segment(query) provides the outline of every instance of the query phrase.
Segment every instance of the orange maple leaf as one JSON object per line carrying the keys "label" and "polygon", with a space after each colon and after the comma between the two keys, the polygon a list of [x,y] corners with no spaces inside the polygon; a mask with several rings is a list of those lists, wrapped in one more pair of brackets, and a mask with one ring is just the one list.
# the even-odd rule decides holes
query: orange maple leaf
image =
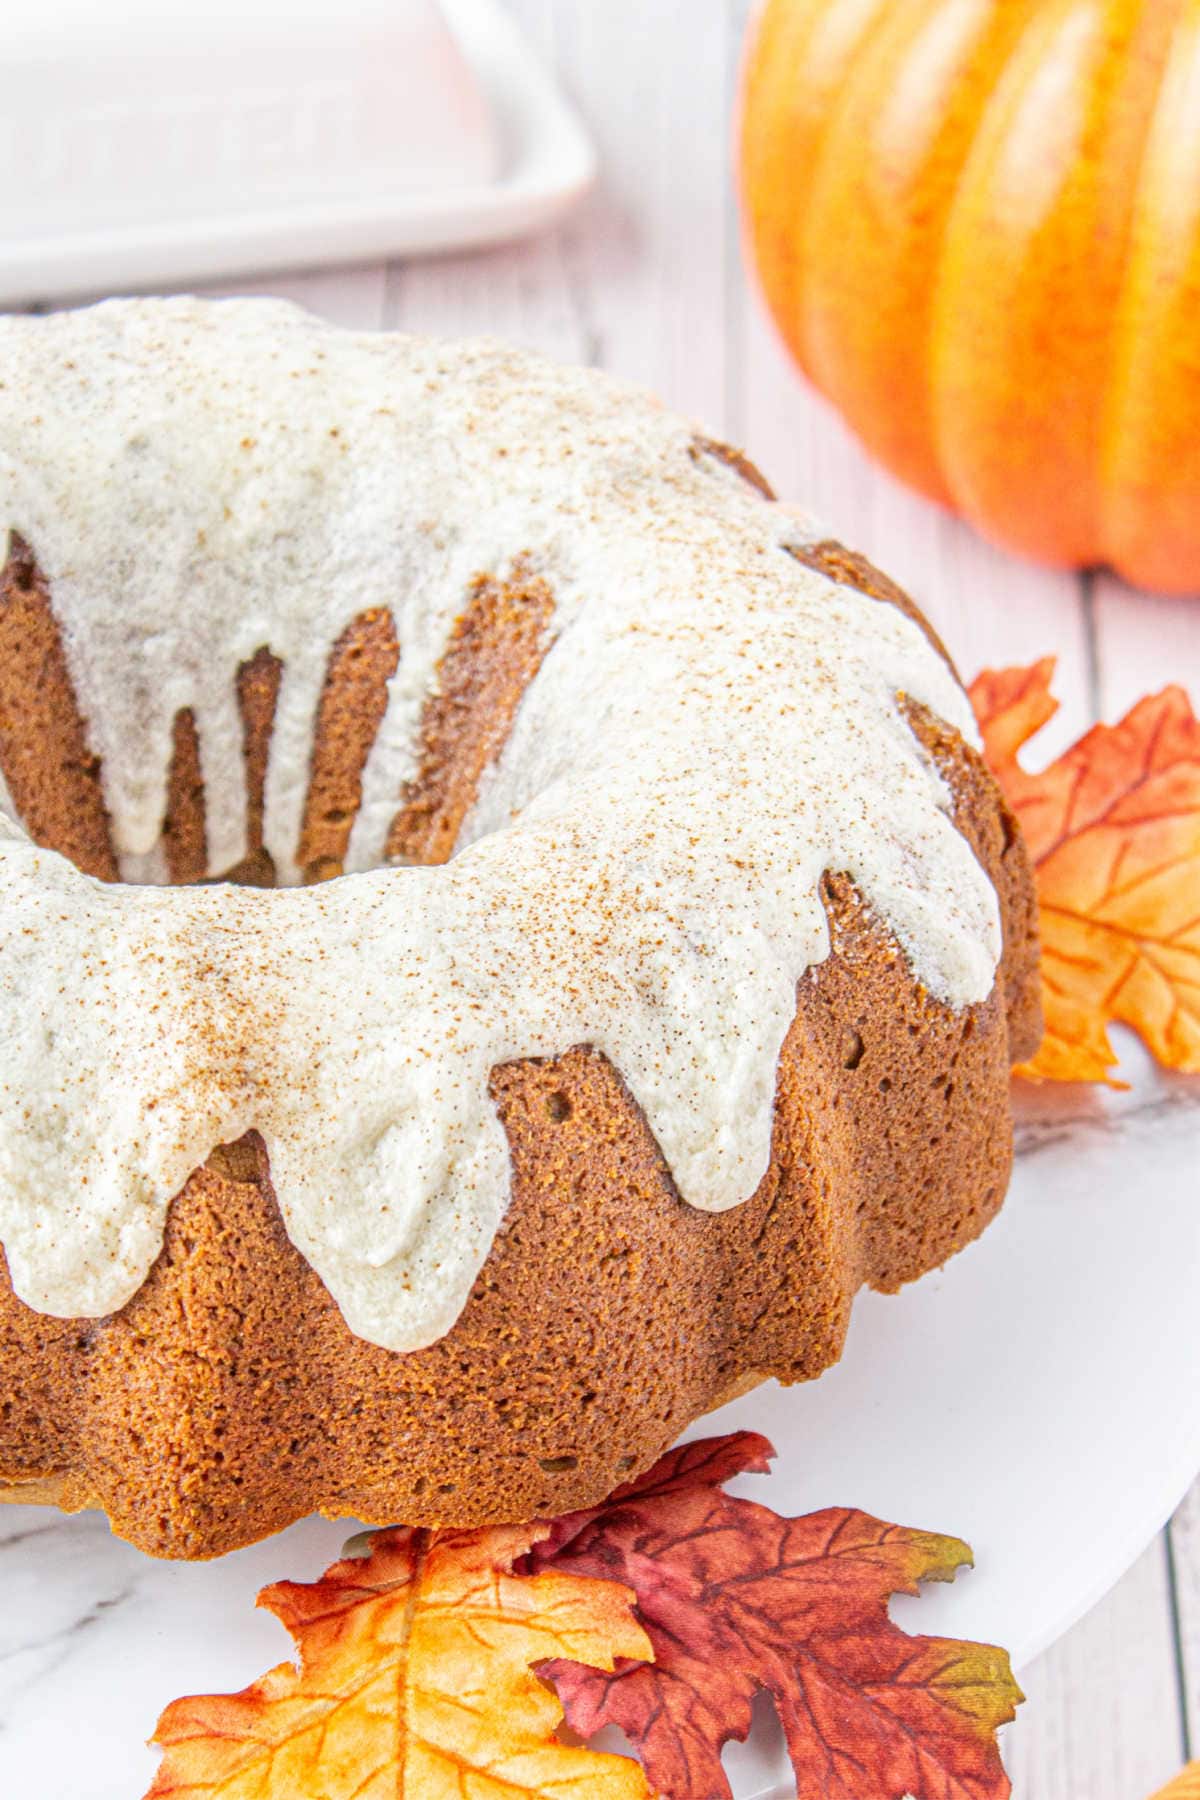
{"label": "orange maple leaf", "polygon": [[239,1694],[182,1699],[166,1707],[154,1736],[166,1753],[146,1800],[250,1800],[386,1800],[406,1792],[428,1800],[527,1800],[530,1795],[562,1800],[585,1792],[590,1800],[649,1800],[641,1767],[630,1759],[565,1745],[554,1737],[564,1711],[553,1691],[533,1674],[530,1665],[561,1657],[610,1671],[616,1658],[642,1660],[653,1653],[624,1586],[554,1571],[530,1577],[512,1574],[512,1566],[549,1527],[533,1526],[437,1533],[401,1528],[376,1534],[369,1557],[338,1562],[315,1584],[277,1583],[258,1598],[283,1621],[298,1643],[300,1664],[283,1663]]}
{"label": "orange maple leaf", "polygon": [[1152,1796],[1150,1800],[1200,1800],[1200,1760],[1191,1762],[1175,1777]]}
{"label": "orange maple leaf", "polygon": [[1042,980],[1045,1038],[1035,1057],[1016,1072],[1033,1079],[1116,1083],[1110,1073],[1117,1062],[1106,1028],[1114,1020],[1135,1029],[1162,1065],[1200,1073],[1200,724],[1180,687],[1141,699],[1116,726],[1097,725],[1040,774],[1022,769],[1017,753],[1058,708],[1049,690],[1055,662],[1049,658],[1030,667],[983,672],[969,690],[989,762],[1024,831],[1036,871],[1042,944]]}

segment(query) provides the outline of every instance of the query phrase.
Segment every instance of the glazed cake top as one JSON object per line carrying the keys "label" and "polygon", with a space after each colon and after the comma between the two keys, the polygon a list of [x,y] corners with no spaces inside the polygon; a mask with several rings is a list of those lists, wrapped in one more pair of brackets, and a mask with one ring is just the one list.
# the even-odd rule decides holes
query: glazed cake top
{"label": "glazed cake top", "polygon": [[[491,1245],[510,1193],[507,1143],[487,1090],[494,1064],[592,1044],[620,1069],[688,1203],[715,1211],[748,1198],[768,1166],[776,1066],[804,970],[829,954],[820,876],[845,870],[895,935],[920,983],[956,1009],[989,995],[1001,947],[995,891],[950,817],[950,794],[904,718],[899,695],[924,704],[974,742],[969,704],[943,660],[902,613],[835,584],[786,553],[804,527],[696,446],[694,427],[616,381],[484,342],[453,344],[335,330],[280,302],[114,301],[84,312],[0,321],[0,525],[31,545],[52,597],[126,875],[143,879],[155,864],[175,714],[190,707],[199,735],[211,870],[233,866],[245,852],[246,789],[234,675],[264,645],[284,663],[267,779],[265,841],[283,878],[293,880],[315,719],[332,644],[364,608],[390,609],[402,653],[368,765],[345,878],[313,889],[107,887],[0,823],[0,1233],[18,1295],[61,1316],[103,1316],[131,1298],[159,1252],[168,1202],[215,1144],[261,1132],[286,1228],[363,1338],[403,1351],[449,1330]],[[446,866],[378,868],[439,663],[475,575],[506,573],[523,557],[555,601],[546,655]]]}

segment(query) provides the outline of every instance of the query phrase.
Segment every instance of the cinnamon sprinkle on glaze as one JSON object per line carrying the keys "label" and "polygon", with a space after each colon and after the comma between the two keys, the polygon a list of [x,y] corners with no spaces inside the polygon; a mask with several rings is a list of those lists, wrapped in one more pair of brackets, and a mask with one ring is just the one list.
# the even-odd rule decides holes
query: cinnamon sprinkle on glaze
{"label": "cinnamon sprinkle on glaze", "polygon": [[[952,796],[896,696],[975,741],[966,697],[918,625],[795,561],[796,519],[711,455],[694,455],[695,429],[619,383],[482,342],[457,346],[339,332],[277,302],[111,302],[85,313],[0,321],[0,526],[21,533],[41,566],[121,856],[151,857],[166,810],[174,721],[191,716],[203,778],[209,873],[232,867],[261,841],[285,883],[302,879],[307,796],[329,654],[355,617],[391,614],[399,647],[344,856],[349,879],[282,889],[105,887],[8,824],[0,827],[0,1229],[15,1290],[34,1309],[79,1318],[117,1312],[159,1255],[168,1204],[215,1145],[260,1134],[286,1231],[361,1338],[400,1351],[430,1344],[451,1329],[493,1242],[510,1194],[509,1148],[491,1089],[496,1069],[589,1044],[620,1071],[686,1203],[714,1213],[746,1201],[768,1169],[778,1061],[803,975],[829,957],[826,872],[851,881],[929,996],[958,1009],[989,996],[1001,948],[996,891],[952,819]],[[456,624],[519,560],[541,609],[505,742],[455,686]],[[237,673],[265,645],[280,667],[261,813],[252,794]],[[456,851],[445,866],[380,869],[400,800],[421,856]],[[440,700],[446,723],[446,811],[422,787]]]}

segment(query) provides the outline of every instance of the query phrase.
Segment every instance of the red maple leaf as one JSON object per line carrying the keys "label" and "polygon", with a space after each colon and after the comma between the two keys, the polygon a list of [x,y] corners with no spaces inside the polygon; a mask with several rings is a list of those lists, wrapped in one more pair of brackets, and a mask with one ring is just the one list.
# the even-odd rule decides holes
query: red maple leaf
{"label": "red maple leaf", "polygon": [[719,1758],[724,1743],[747,1737],[755,1693],[764,1689],[774,1697],[803,1800],[1001,1800],[1009,1791],[994,1736],[1021,1698],[1003,1650],[908,1635],[889,1620],[891,1594],[916,1592],[921,1580],[949,1580],[972,1556],[961,1541],[888,1525],[857,1511],[837,1507],[792,1520],[720,1490],[734,1474],[765,1469],[772,1447],[758,1434],[742,1433],[679,1447],[601,1506],[564,1518],[531,1553],[529,1565],[619,1581],[636,1592],[638,1614],[654,1648],[655,1664],[620,1663],[611,1674],[561,1660],[541,1666],[563,1700],[568,1723],[584,1737],[612,1724],[625,1732],[655,1788],[669,1800],[729,1800],[731,1791]]}

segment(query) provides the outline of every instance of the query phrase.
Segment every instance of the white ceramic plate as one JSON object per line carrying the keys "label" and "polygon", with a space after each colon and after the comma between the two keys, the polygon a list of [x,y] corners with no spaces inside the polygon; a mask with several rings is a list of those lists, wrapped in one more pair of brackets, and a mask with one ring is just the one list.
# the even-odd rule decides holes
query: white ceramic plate
{"label": "white ceramic plate", "polygon": [[[999,1641],[1026,1664],[1104,1593],[1164,1522],[1200,1465],[1200,1082],[1156,1078],[1140,1061],[1130,1095],[1025,1090],[1019,1106],[1019,1167],[1005,1212],[979,1244],[898,1298],[860,1297],[845,1358],[823,1381],[801,1389],[762,1388],[702,1423],[692,1435],[744,1426],[767,1432],[780,1452],[772,1475],[743,1479],[738,1490],[788,1513],[851,1503],[899,1523],[962,1535],[975,1546],[977,1569],[896,1608],[907,1629]],[[0,1509],[0,1793],[44,1793],[45,1769],[54,1768],[57,1792],[123,1800],[144,1791],[154,1760],[141,1746],[162,1704],[179,1693],[235,1689],[288,1653],[283,1629],[252,1607],[257,1587],[276,1577],[311,1578],[338,1553],[350,1527],[313,1520],[215,1565],[157,1565],[113,1540],[97,1517],[66,1520],[32,1509]],[[789,1787],[777,1733],[765,1711],[749,1745],[725,1752],[739,1800]]]}

